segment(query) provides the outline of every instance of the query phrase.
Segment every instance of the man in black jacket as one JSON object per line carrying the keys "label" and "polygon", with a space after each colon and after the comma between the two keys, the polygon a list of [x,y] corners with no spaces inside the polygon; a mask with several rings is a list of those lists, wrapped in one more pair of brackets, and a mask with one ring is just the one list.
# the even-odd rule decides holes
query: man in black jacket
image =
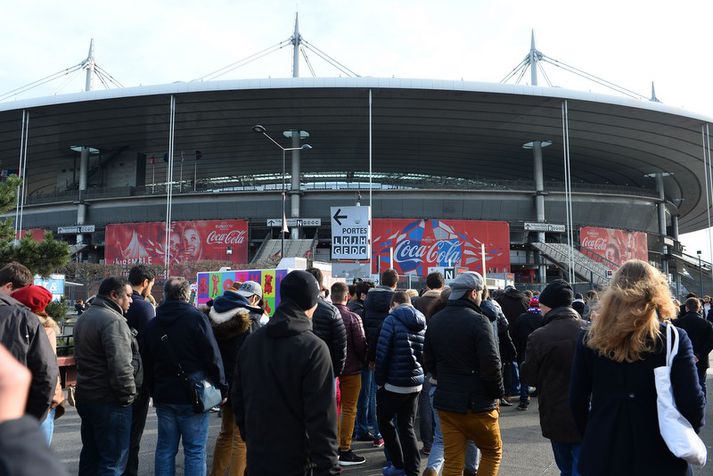
{"label": "man in black jacket", "polygon": [[440,418],[445,450],[445,462],[443,474],[463,474],[466,442],[471,439],[482,452],[478,475],[497,475],[502,457],[502,443],[499,425],[499,410],[498,401],[503,395],[504,391],[500,367],[500,361],[491,323],[481,312],[479,307],[485,282],[480,274],[472,272],[460,274],[451,284],[452,291],[446,308],[432,316],[426,331],[424,350],[424,367],[438,381],[433,404]]}
{"label": "man in black jacket", "polygon": [[339,474],[335,386],[329,351],[325,343],[311,332],[311,318],[317,308],[320,288],[312,275],[304,271],[292,271],[280,283],[281,302],[269,322],[250,336],[243,345],[238,356],[232,397],[236,420],[248,449],[248,475],[301,474],[319,476]]}
{"label": "man in black jacket", "polygon": [[542,326],[533,332],[527,340],[526,351],[521,373],[524,384],[538,387],[540,421],[543,437],[550,439],[556,462],[562,474],[577,474],[577,469],[582,436],[577,428],[569,402],[570,383],[575,351],[581,330],[586,327],[586,323],[571,306],[574,298],[573,288],[562,279],[551,282],[539,295],[539,304],[543,314]]}
{"label": "man in black jacket", "polygon": [[[526,295],[512,286],[508,286],[503,293],[499,295],[496,299],[508,321],[507,333],[517,322],[518,317],[528,309],[529,301]],[[519,369],[516,355],[506,355],[501,351],[501,358],[503,366],[502,372],[504,380],[506,395],[518,395],[520,392],[520,384]],[[503,349],[503,339],[500,338],[501,349]]]}
{"label": "man in black jacket", "polygon": [[[314,333],[326,343],[329,349],[335,377],[339,377],[343,371],[346,359],[347,343],[346,332],[339,310],[320,296],[317,309],[312,318],[312,328]],[[324,289],[323,282],[323,273],[317,268],[310,268],[306,271],[314,276],[318,283],[320,289]]]}
{"label": "man in black jacket", "polygon": [[32,284],[33,278],[32,273],[24,266],[15,262],[11,262],[0,268],[0,341],[10,352],[15,358],[30,370],[32,378],[26,409],[26,413],[41,421],[44,419],[50,407],[59,372],[56,358],[46,334],[38,318],[24,305],[10,296],[10,292]]}
{"label": "man in black jacket", "polygon": [[701,387],[705,396],[706,392],[706,374],[709,367],[709,355],[713,348],[713,325],[704,318],[700,317],[700,301],[696,298],[690,298],[685,302],[686,313],[672,322],[677,326],[685,330],[692,343],[693,351],[696,361],[696,366]]}
{"label": "man in black jacket", "polygon": [[192,404],[192,399],[178,370],[197,379],[205,378],[219,388],[225,397],[228,393],[221,356],[207,317],[188,302],[190,297],[190,284],[182,277],[169,277],[164,285],[164,303],[157,308],[156,318],[148,324],[144,341],[144,355],[147,383],[153,399],[158,421],[158,433],[155,460],[155,470],[157,474],[173,474],[175,467],[175,457],[178,450],[179,439],[183,441],[185,460],[184,473],[189,474],[206,474],[206,447],[208,432],[208,413],[196,413]]}

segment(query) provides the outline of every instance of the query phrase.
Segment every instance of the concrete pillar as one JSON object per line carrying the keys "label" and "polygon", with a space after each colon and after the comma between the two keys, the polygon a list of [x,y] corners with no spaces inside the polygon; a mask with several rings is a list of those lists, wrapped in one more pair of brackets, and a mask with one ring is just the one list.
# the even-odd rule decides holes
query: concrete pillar
{"label": "concrete pillar", "polygon": [[679,216],[677,215],[672,215],[671,218],[672,236],[675,241],[679,241]]}
{"label": "concrete pillar", "polygon": [[[544,223],[546,219],[545,214],[545,204],[544,181],[543,168],[542,145],[540,141],[533,141],[534,174],[534,178],[536,194],[535,198],[536,214],[537,222]],[[546,266],[542,261],[542,257],[538,254],[536,258],[540,263],[538,267],[539,279],[542,284],[546,284]],[[541,243],[545,243],[545,232],[537,232],[537,242]]]}
{"label": "concrete pillar", "polygon": [[[89,155],[89,149],[86,147],[82,147],[80,154],[79,183],[79,200],[77,212],[77,224],[81,225],[85,224],[86,216],[86,208],[85,197],[87,186],[88,165]],[[76,235],[76,244],[83,244],[83,236],[81,233]]]}
{"label": "concrete pillar", "polygon": [[666,258],[667,251],[667,247],[664,243],[664,237],[667,236],[666,225],[666,213],[664,178],[664,174],[659,172],[655,174],[657,189],[659,196],[657,205],[658,217],[659,232],[661,243],[660,252],[661,250],[661,267],[663,272],[668,276],[668,262]]}
{"label": "concrete pillar", "polygon": [[[292,151],[292,161],[291,165],[292,169],[291,178],[291,188],[290,192],[291,200],[291,218],[300,218],[300,176],[301,172],[300,155],[300,130],[292,130],[292,146],[291,147],[296,149]],[[298,226],[291,229],[291,239],[299,239],[300,230]]]}

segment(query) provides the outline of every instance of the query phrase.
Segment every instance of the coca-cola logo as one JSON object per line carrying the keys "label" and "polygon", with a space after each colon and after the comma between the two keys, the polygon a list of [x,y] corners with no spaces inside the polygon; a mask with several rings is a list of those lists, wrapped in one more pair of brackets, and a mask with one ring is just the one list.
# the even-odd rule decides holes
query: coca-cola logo
{"label": "coca-cola logo", "polygon": [[598,251],[604,251],[608,244],[606,238],[591,238],[585,236],[582,240],[581,245],[586,248]]}
{"label": "coca-cola logo", "polygon": [[460,262],[462,242],[457,240],[453,241],[444,240],[435,242],[429,246],[417,242],[412,244],[411,240],[405,240],[398,243],[395,249],[394,258],[397,263],[418,262],[449,264],[455,265]]}
{"label": "coca-cola logo", "polygon": [[243,230],[232,230],[226,233],[220,233],[213,230],[208,235],[206,239],[206,244],[229,245],[236,245],[243,244],[246,238],[247,231]]}

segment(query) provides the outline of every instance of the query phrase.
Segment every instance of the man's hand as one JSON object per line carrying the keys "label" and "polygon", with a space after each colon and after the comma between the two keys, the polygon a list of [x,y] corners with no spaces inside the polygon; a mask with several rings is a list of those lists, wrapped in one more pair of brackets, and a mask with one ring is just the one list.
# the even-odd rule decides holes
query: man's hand
{"label": "man's hand", "polygon": [[10,420],[17,419],[24,415],[31,379],[31,374],[29,370],[15,359],[7,350],[4,346],[0,345],[0,423]]}
{"label": "man's hand", "polygon": [[369,369],[374,370],[375,368],[375,362],[369,362],[368,367],[369,365]]}

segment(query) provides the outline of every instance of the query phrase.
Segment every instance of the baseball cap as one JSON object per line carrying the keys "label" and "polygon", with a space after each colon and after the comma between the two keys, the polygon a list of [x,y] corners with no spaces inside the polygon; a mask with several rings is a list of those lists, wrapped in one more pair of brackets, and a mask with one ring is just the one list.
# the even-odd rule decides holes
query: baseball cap
{"label": "baseball cap", "polygon": [[481,275],[476,272],[466,272],[459,275],[450,283],[451,293],[448,300],[457,300],[462,298],[468,290],[476,289],[481,291],[484,287],[484,281]]}
{"label": "baseball cap", "polygon": [[238,290],[237,293],[242,296],[248,298],[256,294],[259,298],[262,298],[262,289],[260,284],[254,281],[244,281]]}

